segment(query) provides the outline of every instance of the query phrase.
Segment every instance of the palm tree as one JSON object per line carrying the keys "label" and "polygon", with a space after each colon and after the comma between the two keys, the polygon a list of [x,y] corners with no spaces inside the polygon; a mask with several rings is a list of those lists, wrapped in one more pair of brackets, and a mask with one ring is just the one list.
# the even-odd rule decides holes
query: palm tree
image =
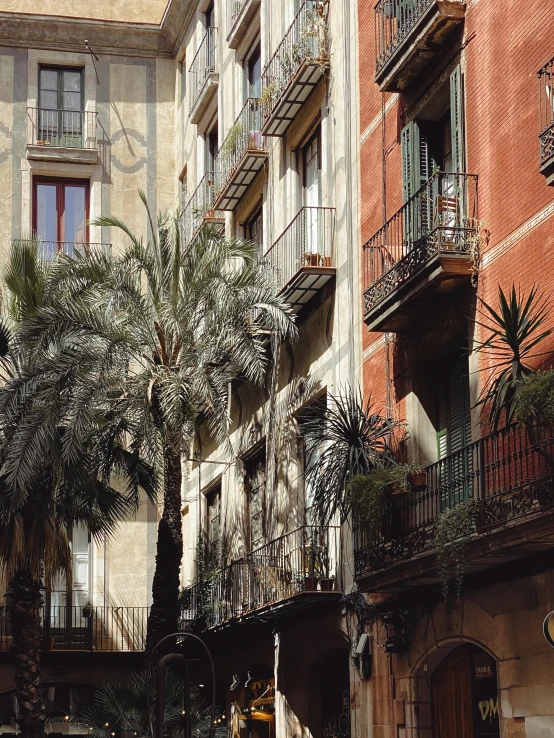
{"label": "palm tree", "polygon": [[206,228],[186,250],[181,246],[178,216],[160,215],[154,224],[144,194],[140,193],[148,214],[150,234],[146,242],[115,216],[98,219],[95,224],[122,230],[128,242],[120,257],[104,253],[86,253],[74,260],[62,259],[53,267],[48,289],[54,305],[40,311],[26,326],[25,337],[38,347],[70,343],[74,354],[70,365],[79,367],[78,411],[74,425],[70,420],[68,432],[78,431],[81,414],[88,414],[89,396],[109,398],[115,416],[126,420],[131,446],[158,462],[163,472],[163,512],[159,523],[155,572],[152,589],[153,601],[148,623],[147,653],[159,639],[177,629],[179,614],[178,602],[180,569],[183,548],[181,514],[182,456],[190,453],[197,422],[203,421],[220,442],[228,435],[231,383],[237,379],[260,385],[268,368],[267,332],[286,338],[294,336],[294,320],[289,306],[277,295],[273,277],[259,261],[255,243],[227,239]]}
{"label": "palm tree", "polygon": [[[2,463],[0,478],[0,565],[8,586],[8,610],[12,632],[12,648],[15,658],[15,685],[19,708],[18,722],[23,735],[43,737],[45,717],[40,688],[40,615],[43,602],[42,587],[49,587],[60,572],[69,574],[71,561],[69,538],[74,525],[83,524],[96,536],[107,535],[113,532],[118,521],[129,515],[136,507],[139,489],[143,489],[153,498],[156,489],[154,473],[139,457],[123,445],[123,438],[112,418],[96,406],[96,429],[91,422],[79,442],[67,443],[66,420],[56,407],[55,397],[41,377],[47,374],[52,356],[40,351],[33,351],[21,336],[20,327],[44,306],[48,267],[38,257],[37,244],[13,246],[4,276],[9,294],[7,318],[0,326],[0,365],[4,384],[0,394],[0,459]],[[128,485],[125,492],[119,491],[111,484],[115,473]],[[24,403],[16,392],[22,382],[28,384]],[[103,448],[95,441],[94,430],[99,434]]]}

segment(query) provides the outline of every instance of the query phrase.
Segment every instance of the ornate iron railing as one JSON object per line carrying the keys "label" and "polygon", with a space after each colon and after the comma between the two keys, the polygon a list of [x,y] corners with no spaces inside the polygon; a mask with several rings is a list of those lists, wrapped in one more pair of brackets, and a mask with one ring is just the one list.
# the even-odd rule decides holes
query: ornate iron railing
{"label": "ornate iron railing", "polygon": [[363,247],[363,265],[364,305],[366,314],[424,267],[428,261],[441,252],[473,255],[478,246],[477,197],[477,175],[459,173],[437,172],[379,229]]}
{"label": "ornate iron railing", "polygon": [[[426,12],[432,5],[436,5],[437,0],[378,0],[375,9],[377,49],[376,68],[377,75],[385,65],[408,38]],[[453,2],[465,2],[465,0],[453,0]]]}
{"label": "ornate iron railing", "polygon": [[218,218],[223,218],[223,214],[214,209],[215,195],[215,177],[214,172],[209,172],[204,175],[199,184],[188,200],[181,214],[181,227],[183,243],[186,245],[190,244],[198,234],[204,223],[207,220]]}
{"label": "ornate iron railing", "polygon": [[[133,651],[141,652],[145,650],[147,623],[149,607],[128,607],[106,606],[93,607],[89,610],[84,606],[51,605],[42,607],[41,624],[43,639],[43,650],[69,651],[100,651],[104,652]],[[1,606],[0,611],[0,650],[8,650],[12,643],[12,634],[9,616],[6,606]]]}
{"label": "ornate iron railing", "polygon": [[339,526],[320,527],[303,526],[274,540],[222,569],[209,581],[196,584],[188,589],[182,615],[185,622],[202,620],[206,628],[217,626],[287,600],[302,592],[342,591],[340,560],[341,552],[341,531]]}
{"label": "ornate iron railing", "polygon": [[97,149],[97,113],[90,111],[75,111],[27,107],[28,144],[47,147],[59,147],[89,149]]}
{"label": "ornate iron railing", "polygon": [[249,151],[264,151],[266,146],[261,131],[261,108],[259,99],[249,98],[227,135],[217,155],[215,163],[216,190],[218,194],[225,187],[235,172],[243,156]]}
{"label": "ornate iron railing", "polygon": [[109,255],[112,247],[111,244],[67,241],[49,241],[41,239],[37,237],[34,241],[31,239],[15,239],[13,243],[24,244],[37,243],[40,257],[46,260],[54,259],[58,254],[64,254],[69,256],[73,256],[78,253],[80,254],[92,251],[101,251]]}
{"label": "ornate iron railing", "polygon": [[304,62],[315,62],[327,68],[329,60],[327,5],[323,0],[305,0],[301,6],[286,34],[282,41],[262,72],[262,90],[261,94],[262,112],[262,125],[268,119],[279,100]]}
{"label": "ornate iron railing", "polygon": [[217,71],[217,55],[216,51],[217,31],[216,27],[210,27],[206,31],[189,69],[190,111],[193,110],[202,92],[205,85],[211,74]]}
{"label": "ornate iron railing", "polygon": [[538,71],[539,87],[539,107],[540,129],[539,139],[540,143],[540,162],[541,166],[554,157],[554,57]]}
{"label": "ornate iron railing", "polygon": [[381,568],[399,559],[411,556],[432,546],[434,526],[442,511],[464,501],[474,500],[477,506],[476,533],[503,527],[511,521],[539,511],[548,505],[554,504],[554,435],[543,433],[538,441],[531,441],[522,425],[512,425],[479,440],[427,467],[427,483],[424,489],[392,497],[388,503],[378,529],[370,529],[357,521],[354,532],[355,570],[357,577],[369,570]]}
{"label": "ornate iron railing", "polygon": [[264,259],[269,268],[275,276],[279,289],[283,289],[302,267],[334,267],[334,250],[335,208],[303,207],[286,229],[265,254]]}

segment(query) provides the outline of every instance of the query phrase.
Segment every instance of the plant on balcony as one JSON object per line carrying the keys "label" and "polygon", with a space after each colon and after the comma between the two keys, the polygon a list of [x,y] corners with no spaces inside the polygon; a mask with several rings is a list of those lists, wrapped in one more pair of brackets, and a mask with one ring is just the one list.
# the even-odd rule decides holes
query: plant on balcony
{"label": "plant on balcony", "polygon": [[476,352],[484,354],[492,371],[485,382],[477,404],[487,410],[489,422],[494,431],[498,430],[502,418],[507,426],[515,419],[517,405],[516,392],[522,379],[532,374],[534,370],[530,363],[531,359],[543,354],[538,351],[538,345],[552,333],[552,329],[545,329],[544,326],[549,316],[549,300],[538,293],[534,287],[526,297],[513,286],[508,297],[500,286],[498,296],[499,306],[498,311],[482,300],[479,301],[484,310],[479,311],[482,319],[475,321],[476,325],[485,332],[486,338],[476,342],[474,348]]}
{"label": "plant on balcony", "polygon": [[224,156],[229,157],[234,155],[237,151],[244,133],[244,127],[241,121],[237,121],[230,129],[222,147],[222,152]]}
{"label": "plant on balcony", "polygon": [[404,429],[403,424],[376,412],[370,398],[364,402],[360,391],[347,387],[338,395],[329,397],[329,401],[323,413],[319,407],[307,411],[305,416],[306,458],[311,459],[305,471],[306,482],[313,493],[314,507],[323,523],[327,523],[338,513],[342,520],[347,520],[352,508],[348,485],[353,478],[359,475],[367,475],[375,469],[395,461],[392,446],[395,433]]}
{"label": "plant on balcony", "polygon": [[[292,311],[275,290],[273,274],[258,259],[258,247],[250,242],[228,240],[210,230],[203,230],[185,251],[181,242],[178,218],[168,213],[153,219],[145,195],[140,193],[150,225],[147,238],[134,234],[126,224],[114,217],[99,218],[94,224],[121,230],[128,241],[120,254],[91,253],[58,261],[48,288],[60,298],[50,310],[39,312],[27,332],[35,347],[71,345],[72,351],[55,382],[58,363],[49,359],[51,383],[71,421],[71,433],[78,435],[96,404],[102,402],[125,424],[129,446],[135,454],[147,453],[163,473],[163,509],[158,528],[157,552],[152,591],[153,599],[148,621],[147,646],[149,652],[160,638],[175,631],[179,620],[179,582],[183,546],[181,506],[182,458],[190,452],[200,411],[209,433],[220,443],[226,438],[229,428],[228,402],[231,383],[239,374],[246,381],[259,386],[265,381],[268,359],[264,338],[249,331],[247,318],[255,308],[262,313],[264,324],[280,339],[296,336]],[[71,370],[75,375],[75,390],[65,407],[66,393],[59,390]]]}
{"label": "plant on balcony", "polygon": [[435,523],[433,529],[433,540],[437,566],[441,580],[441,590],[446,603],[453,585],[455,594],[459,597],[462,588],[468,544],[472,536],[476,531],[476,520],[479,509],[473,500],[468,500],[442,511]]}
{"label": "plant on balcony", "polygon": [[535,426],[539,429],[550,430],[554,428],[554,368],[530,374],[522,378],[517,385],[515,400],[517,419],[528,427]]}
{"label": "plant on balcony", "polygon": [[393,496],[408,492],[407,474],[409,469],[406,465],[390,463],[389,465],[379,465],[366,475],[356,475],[350,482],[347,489],[355,520],[365,528],[372,537],[378,534],[387,505]]}

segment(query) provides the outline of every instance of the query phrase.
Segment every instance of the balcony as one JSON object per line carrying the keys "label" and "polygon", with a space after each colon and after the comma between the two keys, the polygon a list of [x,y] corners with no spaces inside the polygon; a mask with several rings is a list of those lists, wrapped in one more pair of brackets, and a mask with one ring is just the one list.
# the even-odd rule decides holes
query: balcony
{"label": "balcony", "polygon": [[370,331],[383,331],[400,332],[408,327],[422,309],[429,306],[438,293],[449,293],[471,278],[478,262],[479,230],[477,218],[477,175],[436,172],[363,247],[364,309],[364,320]]}
{"label": "balcony", "polygon": [[82,164],[96,164],[98,160],[97,121],[97,113],[89,111],[75,111],[34,108],[28,107],[27,112],[27,158],[38,160],[72,162]]}
{"label": "balcony", "polygon": [[215,166],[216,172],[216,199],[215,206],[221,210],[234,210],[263,166],[268,156],[268,152],[261,131],[261,111],[258,99],[249,98],[228,134],[217,155]]}
{"label": "balcony", "polygon": [[320,527],[303,526],[270,542],[219,571],[215,578],[206,584],[196,584],[188,589],[188,604],[183,612],[183,620],[199,623],[203,629],[213,629],[254,620],[258,617],[271,615],[272,618],[287,616],[309,607],[337,603],[341,596],[342,585],[340,574],[341,533],[339,527]]}
{"label": "balcony", "polygon": [[196,189],[185,205],[181,216],[182,238],[184,246],[190,245],[197,236],[204,225],[223,230],[225,225],[224,214],[220,211],[215,209],[215,185],[213,172],[207,172]]}
{"label": "balcony", "polygon": [[335,208],[303,207],[295,218],[283,233],[265,254],[264,260],[275,277],[279,291],[297,314],[335,275],[334,250]]}
{"label": "balcony", "polygon": [[192,123],[199,123],[213,97],[217,92],[219,81],[219,74],[217,70],[217,50],[216,46],[217,36],[217,29],[212,27],[207,29],[189,70],[190,118]]}
{"label": "balcony", "polygon": [[475,575],[502,564],[514,567],[519,559],[551,549],[554,544],[554,436],[551,432],[536,442],[531,442],[522,426],[513,425],[473,443],[427,468],[427,483],[425,489],[390,498],[378,532],[372,533],[362,526],[356,524],[354,536],[355,562],[355,576],[363,591],[380,592],[401,592],[418,585],[436,584],[439,580],[433,548],[434,525],[442,511],[464,500],[475,500],[477,508],[475,529],[468,546],[467,576]]}
{"label": "balcony", "polygon": [[305,0],[280,45],[262,72],[262,133],[267,136],[282,136],[327,70],[329,63],[327,5],[321,0]]}
{"label": "balcony", "polygon": [[43,240],[37,237],[36,239],[14,239],[13,243],[22,244],[38,244],[38,249],[40,257],[45,260],[53,260],[57,255],[64,254],[73,258],[78,254],[88,253],[92,251],[101,252],[109,256],[111,249],[111,244],[67,241],[51,241]]}
{"label": "balcony", "polygon": [[227,0],[228,18],[227,28],[230,29],[227,38],[228,45],[232,49],[236,49],[244,36],[251,21],[261,4],[261,0]]}
{"label": "balcony", "polygon": [[[123,607],[107,606],[93,607],[89,613],[81,606],[52,605],[42,607],[41,625],[43,640],[43,651],[133,652],[144,652],[145,646],[149,607]],[[8,651],[12,643],[11,627],[7,610],[5,606],[0,609],[0,651]]]}
{"label": "balcony", "polygon": [[546,184],[551,186],[554,185],[554,88],[553,84],[554,80],[554,59],[552,59],[538,72],[539,84],[539,101],[540,123],[540,133],[539,137],[540,145],[540,171],[546,178]]}
{"label": "balcony", "polygon": [[449,37],[464,21],[466,5],[465,0],[379,0],[375,6],[377,47],[376,74],[375,80],[381,91],[396,92],[404,92],[418,75],[445,46]]}

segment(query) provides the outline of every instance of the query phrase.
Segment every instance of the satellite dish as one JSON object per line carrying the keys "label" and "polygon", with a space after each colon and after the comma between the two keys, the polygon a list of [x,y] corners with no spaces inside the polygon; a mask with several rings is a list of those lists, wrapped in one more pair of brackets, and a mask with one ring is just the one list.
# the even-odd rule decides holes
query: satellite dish
{"label": "satellite dish", "polygon": [[546,617],[544,621],[543,628],[544,637],[550,646],[554,647],[554,611],[551,611]]}

